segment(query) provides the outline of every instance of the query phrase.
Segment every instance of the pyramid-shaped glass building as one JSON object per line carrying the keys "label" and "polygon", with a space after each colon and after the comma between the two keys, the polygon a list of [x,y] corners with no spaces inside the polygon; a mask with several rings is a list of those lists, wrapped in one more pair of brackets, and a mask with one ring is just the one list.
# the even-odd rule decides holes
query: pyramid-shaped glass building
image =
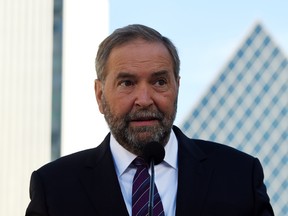
{"label": "pyramid-shaped glass building", "polygon": [[279,216],[288,216],[288,62],[286,57],[277,46],[262,25],[257,23],[224,68],[220,72],[217,78],[211,85],[205,95],[191,111],[181,127],[185,134],[193,138],[210,140],[226,144],[259,158],[263,166],[265,175],[265,182],[275,214]]}

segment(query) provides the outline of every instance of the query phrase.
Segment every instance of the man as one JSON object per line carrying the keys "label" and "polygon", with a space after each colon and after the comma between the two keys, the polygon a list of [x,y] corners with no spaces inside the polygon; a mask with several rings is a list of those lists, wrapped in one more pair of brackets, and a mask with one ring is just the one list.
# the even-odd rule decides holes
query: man
{"label": "man", "polygon": [[[188,139],[173,123],[176,113],[180,78],[179,73],[180,63],[176,48],[170,40],[151,28],[141,25],[132,25],[116,30],[100,44],[96,59],[97,80],[95,82],[95,93],[100,112],[104,115],[111,131],[98,147],[73,154],[59,159],[44,166],[33,173],[31,178],[30,193],[31,201],[26,212],[27,216],[37,215],[41,216],[106,215],[110,216],[117,215],[148,215],[147,193],[149,186],[141,194],[138,190],[143,183],[138,183],[141,173],[146,173],[146,180],[149,175],[147,171],[148,167],[142,159],[143,155],[143,149],[152,142],[160,143],[165,149],[165,158],[160,164],[155,166],[154,209],[154,215],[183,216],[187,215],[258,216],[274,215],[272,210],[263,180],[263,171],[258,159],[226,146],[207,141]],[[137,159],[142,161],[145,165],[136,164]]]}

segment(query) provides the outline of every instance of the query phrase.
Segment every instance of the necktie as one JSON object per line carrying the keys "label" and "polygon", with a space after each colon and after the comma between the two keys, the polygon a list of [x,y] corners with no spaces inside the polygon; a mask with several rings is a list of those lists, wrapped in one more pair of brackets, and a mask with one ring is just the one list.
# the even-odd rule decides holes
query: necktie
{"label": "necktie", "polygon": [[[132,216],[144,216],[148,215],[149,190],[150,186],[150,176],[148,172],[148,165],[142,158],[138,157],[133,161],[133,163],[137,168],[133,181],[132,192]],[[154,183],[154,201],[153,216],[164,216],[164,212],[162,203],[156,186]]]}

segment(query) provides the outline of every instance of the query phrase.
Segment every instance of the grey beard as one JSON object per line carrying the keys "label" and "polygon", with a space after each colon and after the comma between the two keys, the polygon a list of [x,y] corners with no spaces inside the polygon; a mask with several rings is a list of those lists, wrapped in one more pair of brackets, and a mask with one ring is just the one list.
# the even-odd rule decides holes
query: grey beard
{"label": "grey beard", "polygon": [[[110,107],[103,95],[102,99],[102,103],[104,108],[104,116],[107,123],[112,133],[115,138],[124,148],[133,153],[137,155],[142,155],[143,147],[148,143],[153,142],[158,142],[164,146],[165,146],[168,141],[174,120],[176,115],[177,105],[177,99],[174,106],[175,110],[172,115],[168,116],[158,110],[150,108],[137,110],[126,115],[121,117],[117,117],[112,114]],[[135,119],[141,119],[150,118],[158,120],[159,125],[153,126],[146,126],[134,128],[128,126],[130,122]]]}

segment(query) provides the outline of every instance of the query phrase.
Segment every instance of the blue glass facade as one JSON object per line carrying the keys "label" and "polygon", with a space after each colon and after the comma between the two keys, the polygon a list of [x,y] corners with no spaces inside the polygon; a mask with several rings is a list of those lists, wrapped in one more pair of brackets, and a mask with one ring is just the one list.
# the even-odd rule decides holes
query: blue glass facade
{"label": "blue glass facade", "polygon": [[190,137],[211,140],[229,145],[248,153],[259,158],[263,165],[265,176],[265,181],[275,213],[275,215],[283,216],[288,215],[288,209],[287,205],[288,195],[288,96],[288,60],[276,45],[261,24],[257,24],[244,41],[221,72],[216,80],[209,88],[206,94],[192,110],[190,115],[180,128]]}
{"label": "blue glass facade", "polygon": [[52,116],[51,123],[52,121],[51,140],[51,160],[54,160],[60,157],[61,153],[61,135],[62,103],[62,43],[63,25],[62,27],[63,21],[63,0],[54,0],[53,33],[53,74],[52,79],[53,77],[52,90]]}

